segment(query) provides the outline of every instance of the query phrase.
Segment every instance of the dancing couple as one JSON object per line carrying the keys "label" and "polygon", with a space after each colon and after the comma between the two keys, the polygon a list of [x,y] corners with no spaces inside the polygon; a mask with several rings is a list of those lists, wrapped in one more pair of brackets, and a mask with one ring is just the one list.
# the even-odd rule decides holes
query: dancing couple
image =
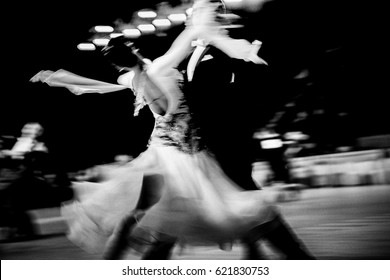
{"label": "dancing couple", "polygon": [[175,244],[186,245],[218,245],[223,249],[240,239],[247,248],[247,259],[259,258],[256,242],[260,239],[266,239],[284,253],[287,259],[313,259],[283,220],[273,199],[266,191],[239,185],[227,176],[203,139],[201,129],[197,124],[186,98],[186,93],[191,91],[191,79],[178,70],[179,65],[193,52],[192,42],[199,39],[223,52],[231,58],[261,64],[265,63],[257,54],[261,44],[230,38],[215,20],[217,5],[206,0],[198,0],[193,7],[193,13],[184,30],[175,40],[165,54],[150,63],[142,57],[136,49],[123,38],[114,38],[103,51],[106,58],[117,67],[127,72],[118,78],[118,86],[77,76],[65,71],[54,72],[42,71],[32,81],[43,81],[52,86],[65,86],[75,93],[94,92],[106,92],[129,88],[135,93],[135,115],[143,106],[148,106],[155,117],[155,125],[146,150],[129,163],[117,167],[104,181],[97,183],[86,182],[74,183],[77,199],[63,206],[62,212],[69,225],[69,239],[89,252],[104,252],[105,259],[120,259],[127,248],[131,248],[143,254],[143,259],[168,259]]}

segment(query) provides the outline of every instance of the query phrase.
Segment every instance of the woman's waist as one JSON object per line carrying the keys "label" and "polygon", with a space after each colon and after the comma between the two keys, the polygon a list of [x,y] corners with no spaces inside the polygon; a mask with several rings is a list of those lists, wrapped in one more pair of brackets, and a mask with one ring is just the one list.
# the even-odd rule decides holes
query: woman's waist
{"label": "woman's waist", "polygon": [[183,139],[175,139],[175,138],[164,135],[152,134],[152,136],[150,137],[148,146],[159,147],[173,148],[181,152],[183,152],[189,154],[193,154],[201,152],[205,150],[205,148],[200,139],[196,138],[187,140],[188,141],[183,141]]}

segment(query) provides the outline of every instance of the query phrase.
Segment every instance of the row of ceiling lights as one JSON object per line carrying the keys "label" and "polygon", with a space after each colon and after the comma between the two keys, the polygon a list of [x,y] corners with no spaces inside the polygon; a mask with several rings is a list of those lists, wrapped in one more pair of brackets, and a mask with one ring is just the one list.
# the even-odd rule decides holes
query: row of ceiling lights
{"label": "row of ceiling lights", "polygon": [[[111,26],[101,25],[94,26],[91,30],[94,34],[93,38],[88,42],[77,44],[77,49],[85,51],[91,51],[96,50],[96,47],[102,47],[108,44],[109,40],[114,37],[123,36],[133,39],[139,38],[140,36],[157,32],[162,32],[168,29],[172,26],[181,24],[187,20],[187,17],[191,15],[192,9],[189,2],[187,4],[174,8],[161,5],[157,11],[144,9],[137,12],[132,24],[120,24],[115,28]],[[232,9],[239,7],[240,3],[246,0],[224,0],[225,4]]]}
{"label": "row of ceiling lights", "polygon": [[[163,18],[158,15],[155,11],[149,10],[142,10],[137,12],[137,16],[140,20],[145,22],[139,24],[135,27],[124,24],[115,28],[111,26],[101,25],[94,26],[91,30],[95,35],[91,42],[87,42],[78,44],[77,49],[85,51],[92,51],[99,47],[105,46],[111,38],[117,37],[122,35],[132,39],[136,39],[142,35],[151,34],[157,31],[164,31],[174,25],[182,24],[192,12],[192,8],[187,8],[183,13],[172,13]],[[146,23],[146,21],[151,21],[151,23]]]}

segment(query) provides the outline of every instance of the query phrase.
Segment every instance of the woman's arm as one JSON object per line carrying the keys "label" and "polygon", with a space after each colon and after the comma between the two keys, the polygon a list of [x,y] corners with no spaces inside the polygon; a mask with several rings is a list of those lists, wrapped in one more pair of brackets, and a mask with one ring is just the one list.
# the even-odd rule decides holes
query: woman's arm
{"label": "woman's arm", "polygon": [[[188,22],[189,23],[186,27],[174,41],[166,53],[160,57],[154,60],[151,64],[147,66],[146,75],[147,81],[145,91],[145,98],[148,104],[153,111],[157,112],[156,109],[161,111],[162,107],[166,112],[175,107],[177,103],[177,97],[180,96],[180,90],[177,82],[179,75],[176,68],[192,51],[192,42],[197,39],[202,32],[202,30],[210,21],[210,19],[215,17],[215,5],[201,6],[202,12],[194,4],[195,12]],[[200,0],[199,3],[205,2],[205,0]]]}
{"label": "woman's arm", "polygon": [[174,41],[168,51],[163,55],[154,60],[152,64],[148,68],[147,73],[151,76],[164,73],[167,73],[178,66],[188,55],[192,49],[191,42],[198,38],[199,33],[199,29],[191,26],[190,27],[186,27]]}
{"label": "woman's arm", "polygon": [[180,74],[176,68],[190,53],[192,50],[191,42],[198,38],[199,29],[192,27],[186,27],[184,31],[176,38],[167,52],[162,56],[154,60],[151,65],[148,66],[146,73],[150,83],[147,84],[152,88],[159,88],[161,93],[166,97],[161,99],[152,98],[147,101],[148,103],[153,105],[154,104],[149,102],[158,102],[160,107],[166,105],[166,113],[172,110],[177,106],[178,98],[181,94],[181,91],[178,85],[178,79],[181,79]]}
{"label": "woman's arm", "polygon": [[[148,65],[146,71],[148,82],[145,96],[149,105],[160,107],[165,107],[167,112],[176,105],[180,90],[177,82],[179,74],[176,69],[179,64],[190,54],[193,48],[191,43],[198,38],[200,33],[202,32],[200,27],[191,25],[186,27],[174,41],[166,53],[152,62],[152,64]],[[152,107],[150,108],[156,112]]]}
{"label": "woman's arm", "polygon": [[201,37],[203,33],[208,32],[212,29],[218,28],[215,21],[217,4],[215,3],[209,3],[208,0],[197,0],[193,6],[192,16],[187,21],[186,27],[174,41],[168,51],[162,56],[153,61],[152,65],[149,67],[148,72],[151,75],[166,71],[170,71],[170,69],[175,68],[187,57],[192,50],[192,42]]}

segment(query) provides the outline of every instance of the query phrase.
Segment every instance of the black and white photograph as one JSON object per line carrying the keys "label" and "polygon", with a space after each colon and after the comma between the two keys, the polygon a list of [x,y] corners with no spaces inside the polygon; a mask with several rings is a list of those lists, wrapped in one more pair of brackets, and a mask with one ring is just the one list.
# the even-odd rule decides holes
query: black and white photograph
{"label": "black and white photograph", "polygon": [[146,260],[236,260],[238,264],[266,261],[299,260],[309,266],[317,261],[389,261],[390,255],[390,114],[384,25],[375,4],[370,2],[323,0],[145,0],[115,1],[11,2],[3,11],[2,65],[0,103],[0,260],[5,261],[38,260]]}

